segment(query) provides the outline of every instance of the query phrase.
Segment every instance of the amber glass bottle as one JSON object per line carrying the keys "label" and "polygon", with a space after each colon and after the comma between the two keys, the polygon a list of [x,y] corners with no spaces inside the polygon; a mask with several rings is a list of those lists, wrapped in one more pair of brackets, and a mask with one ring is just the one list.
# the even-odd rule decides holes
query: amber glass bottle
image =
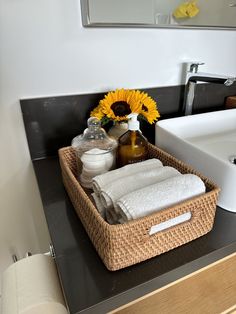
{"label": "amber glass bottle", "polygon": [[147,155],[148,149],[147,147],[148,143],[146,138],[144,137],[139,129],[139,122],[137,119],[137,113],[133,113],[128,116],[130,119],[128,123],[129,124],[129,128],[127,132],[121,136],[118,140],[117,159],[117,166],[120,167],[129,164],[143,161],[147,159]]}

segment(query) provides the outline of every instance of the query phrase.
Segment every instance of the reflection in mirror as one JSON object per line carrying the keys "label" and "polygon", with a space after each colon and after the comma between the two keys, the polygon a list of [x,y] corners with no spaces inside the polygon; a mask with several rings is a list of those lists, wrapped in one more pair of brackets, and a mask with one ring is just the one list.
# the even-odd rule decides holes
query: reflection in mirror
{"label": "reflection in mirror", "polygon": [[236,0],[161,0],[81,0],[82,15],[83,25],[93,27],[151,27],[184,28],[194,28],[198,27],[207,28],[236,28]]}

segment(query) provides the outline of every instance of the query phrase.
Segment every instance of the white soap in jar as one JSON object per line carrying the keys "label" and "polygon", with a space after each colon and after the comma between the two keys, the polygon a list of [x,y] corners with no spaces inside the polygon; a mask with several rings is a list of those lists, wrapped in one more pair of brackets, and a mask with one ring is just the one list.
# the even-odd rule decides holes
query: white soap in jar
{"label": "white soap in jar", "polygon": [[81,160],[83,165],[82,170],[80,177],[81,184],[85,187],[90,188],[92,187],[92,178],[97,175],[104,173],[110,170],[114,164],[114,157],[113,153],[108,151],[96,148],[94,148],[86,152],[81,156]]}

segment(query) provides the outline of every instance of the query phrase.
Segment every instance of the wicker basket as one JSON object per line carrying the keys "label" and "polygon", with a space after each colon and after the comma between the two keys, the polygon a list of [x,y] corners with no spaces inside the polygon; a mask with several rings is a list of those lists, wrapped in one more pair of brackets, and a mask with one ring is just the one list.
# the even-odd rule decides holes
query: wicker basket
{"label": "wicker basket", "polygon": [[[104,263],[108,269],[114,271],[140,262],[168,251],[195,239],[207,233],[212,229],[215,215],[216,205],[219,189],[215,184],[195,171],[191,168],[165,152],[150,144],[149,145],[149,158],[159,158],[165,166],[171,166],[183,173],[194,173],[201,177],[206,186],[206,193],[202,195],[183,202],[179,204],[157,212],[145,217],[134,220],[124,224],[111,225],[106,222],[100,215],[87,194],[76,179],[77,169],[77,161],[73,150],[70,146],[59,150],[59,156],[63,180],[66,189],[77,213],[93,244]],[[150,228],[155,225],[185,213],[191,211],[191,219],[174,227],[149,235]]]}

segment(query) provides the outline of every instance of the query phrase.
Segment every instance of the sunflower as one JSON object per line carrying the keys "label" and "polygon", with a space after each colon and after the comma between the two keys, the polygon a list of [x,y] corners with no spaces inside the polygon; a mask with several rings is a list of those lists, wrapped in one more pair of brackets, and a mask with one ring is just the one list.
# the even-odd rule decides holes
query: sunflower
{"label": "sunflower", "polygon": [[160,116],[160,115],[157,109],[157,105],[155,101],[147,94],[143,92],[141,93],[140,91],[136,91],[140,96],[140,101],[142,104],[140,115],[144,117],[150,124],[154,123]]}
{"label": "sunflower", "polygon": [[91,117],[95,117],[99,119],[99,120],[103,120],[102,119],[105,115],[102,111],[101,106],[99,105],[91,111],[90,115]]}
{"label": "sunflower", "polygon": [[110,120],[117,121],[127,121],[127,116],[131,113],[137,113],[142,115],[149,123],[153,123],[159,116],[156,105],[155,101],[145,93],[137,90],[133,90],[117,89],[116,91],[112,91],[105,95],[104,99],[100,100],[99,105],[91,112],[90,116],[94,116],[101,120],[104,124]]}
{"label": "sunflower", "polygon": [[135,112],[139,113],[141,109],[141,105],[136,96],[134,92],[135,91],[120,89],[122,90],[118,90],[110,92],[106,95],[104,99],[99,102],[99,107],[103,114],[112,120],[117,121],[123,121],[127,120],[127,115],[131,113],[131,112]]}

